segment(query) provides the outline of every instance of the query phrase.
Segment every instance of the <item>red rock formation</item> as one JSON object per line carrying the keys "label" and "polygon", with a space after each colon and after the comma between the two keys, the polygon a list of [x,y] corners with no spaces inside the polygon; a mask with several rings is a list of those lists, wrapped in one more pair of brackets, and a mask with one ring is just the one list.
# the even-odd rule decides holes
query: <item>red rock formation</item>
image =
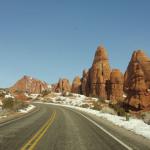
{"label": "red rock formation", "polygon": [[84,69],[81,81],[82,82],[81,89],[81,93],[84,95],[89,96],[89,73],[86,69],[85,71]]}
{"label": "red rock formation", "polygon": [[105,48],[101,46],[100,45],[97,49],[94,59],[93,64],[89,71],[89,75],[90,89],[90,95],[92,96],[96,96],[100,97],[107,98],[107,90],[106,92],[107,86],[106,88],[107,82],[110,78],[110,73],[111,71],[108,58],[107,53]]}
{"label": "red rock formation", "polygon": [[57,85],[56,84],[55,92],[70,92],[71,91],[71,87],[68,79],[60,79]]}
{"label": "red rock formation", "polygon": [[74,80],[73,80],[71,92],[74,93],[81,94],[81,80],[79,76],[77,76],[77,78],[76,76]]}
{"label": "red rock formation", "polygon": [[27,101],[29,99],[23,92],[21,93],[17,93],[14,95],[15,99],[25,101]]}
{"label": "red rock formation", "polygon": [[126,73],[125,73],[124,89],[127,94],[127,99],[126,99],[129,105],[134,108],[139,109],[143,109],[149,107],[150,107],[150,70],[150,58],[147,57],[143,51],[139,50],[133,53],[132,57],[127,69]]}
{"label": "red rock formation", "polygon": [[123,75],[120,71],[119,69],[113,69],[110,75],[110,94],[109,98],[113,103],[117,103],[118,101],[123,100]]}
{"label": "red rock formation", "polygon": [[52,92],[56,92],[56,90],[58,83],[54,83],[56,84],[51,84],[52,88]]}
{"label": "red rock formation", "polygon": [[11,93],[12,92],[17,92],[15,91],[22,92],[27,92],[31,94],[31,93],[36,94],[38,94],[42,92],[42,91],[47,89],[48,87],[47,83],[44,82],[33,78],[28,76],[25,76],[22,78],[18,81],[17,81],[15,85],[10,88]]}

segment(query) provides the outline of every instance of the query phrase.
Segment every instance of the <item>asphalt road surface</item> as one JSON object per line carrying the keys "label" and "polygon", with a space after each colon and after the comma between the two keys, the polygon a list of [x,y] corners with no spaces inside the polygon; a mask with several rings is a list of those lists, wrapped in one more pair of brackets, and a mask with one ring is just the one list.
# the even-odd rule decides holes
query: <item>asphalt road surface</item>
{"label": "asphalt road surface", "polygon": [[146,139],[141,136],[137,136],[130,132],[124,129],[118,127],[103,119],[74,110],[59,106],[42,104],[36,104],[38,111],[15,121],[12,121],[4,124],[0,124],[0,150],[128,150],[133,149],[140,150],[150,150],[150,142]]}

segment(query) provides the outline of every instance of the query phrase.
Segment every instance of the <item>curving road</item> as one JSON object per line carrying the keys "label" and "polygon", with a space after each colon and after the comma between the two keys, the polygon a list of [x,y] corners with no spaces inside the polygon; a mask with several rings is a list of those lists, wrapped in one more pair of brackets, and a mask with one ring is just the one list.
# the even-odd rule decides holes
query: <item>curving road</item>
{"label": "curving road", "polygon": [[60,106],[40,104],[36,104],[38,112],[37,111],[15,121],[12,121],[4,124],[0,124],[0,150],[34,150],[32,149],[39,150],[122,150],[137,149],[146,150],[150,149],[150,144],[149,140],[142,138],[144,137],[134,135],[134,134],[128,131],[113,125],[109,122],[105,120],[98,118],[97,117],[66,108]]}

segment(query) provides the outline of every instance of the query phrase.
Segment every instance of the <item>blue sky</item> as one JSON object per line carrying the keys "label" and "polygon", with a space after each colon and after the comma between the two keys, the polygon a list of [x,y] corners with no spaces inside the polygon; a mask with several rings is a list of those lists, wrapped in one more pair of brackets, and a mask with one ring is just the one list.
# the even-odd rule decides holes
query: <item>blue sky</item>
{"label": "blue sky", "polygon": [[0,71],[0,87],[8,87],[15,83],[15,81],[24,75],[29,75],[44,80],[49,83],[55,83],[61,77],[65,77],[71,80],[77,75],[81,75],[83,69],[88,68],[91,66],[96,49],[99,44],[103,44],[106,48],[109,54],[110,63],[112,68],[119,68],[123,72],[125,71],[133,51],[137,49],[144,49],[148,56],[150,56],[150,0],[79,0],[4,0],[0,1]]}

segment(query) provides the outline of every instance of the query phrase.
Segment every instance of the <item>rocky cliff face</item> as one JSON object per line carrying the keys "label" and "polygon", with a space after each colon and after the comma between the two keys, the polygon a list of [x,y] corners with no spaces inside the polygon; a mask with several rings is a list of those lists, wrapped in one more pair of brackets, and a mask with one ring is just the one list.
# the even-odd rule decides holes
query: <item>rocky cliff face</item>
{"label": "rocky cliff face", "polygon": [[57,92],[70,92],[71,90],[71,86],[68,79],[60,79],[58,83],[57,83],[55,88],[54,91]]}
{"label": "rocky cliff face", "polygon": [[129,105],[134,108],[139,109],[143,109],[149,107],[150,107],[150,58],[147,57],[143,51],[139,50],[133,53],[131,60],[128,66],[127,70],[125,74],[124,80],[124,89],[127,94],[127,98],[126,100]]}
{"label": "rocky cliff face", "polygon": [[102,97],[107,99],[107,83],[110,79],[110,73],[111,71],[108,58],[107,53],[105,48],[101,46],[99,46],[96,51],[94,59],[93,64],[89,71],[89,83],[90,89],[89,93],[91,93],[88,95]]}
{"label": "rocky cliff face", "polygon": [[110,82],[109,88],[110,86],[109,90],[110,90],[109,92],[110,96],[109,94],[109,98],[113,103],[117,103],[118,101],[122,101],[123,99],[123,92],[124,94],[123,89],[123,79],[124,81],[123,77],[124,78],[122,73],[121,73],[119,69],[113,69],[110,75],[110,80],[109,84]]}
{"label": "rocky cliff face", "polygon": [[42,91],[47,89],[48,87],[47,83],[40,80],[38,80],[28,76],[25,76],[22,78],[18,81],[17,81],[15,85],[10,88],[10,91],[13,92],[27,92],[31,94],[33,93],[34,94],[38,94],[42,92]]}
{"label": "rocky cliff face", "polygon": [[81,93],[81,80],[79,76],[77,76],[77,78],[76,76],[74,80],[73,80],[71,92],[74,93]]}
{"label": "rocky cliff face", "polygon": [[106,49],[102,46],[99,46],[96,51],[92,66],[88,71],[84,70],[83,73],[81,80],[80,77],[76,77],[73,82],[71,87],[68,80],[67,79],[63,79],[58,82],[59,83],[52,87],[54,87],[56,92],[68,91],[70,92],[82,94],[88,96],[99,97],[110,100],[113,103],[117,103],[121,101],[126,101],[127,105],[138,110],[148,108],[150,108],[150,58],[149,58],[145,55],[143,51],[139,50],[134,52],[132,56],[131,60],[126,71],[125,75],[122,74],[119,69],[115,69],[111,70],[107,53]]}
{"label": "rocky cliff face", "polygon": [[90,85],[89,80],[89,71],[85,70],[83,70],[83,73],[81,81],[81,94],[88,96],[89,96],[89,83]]}

